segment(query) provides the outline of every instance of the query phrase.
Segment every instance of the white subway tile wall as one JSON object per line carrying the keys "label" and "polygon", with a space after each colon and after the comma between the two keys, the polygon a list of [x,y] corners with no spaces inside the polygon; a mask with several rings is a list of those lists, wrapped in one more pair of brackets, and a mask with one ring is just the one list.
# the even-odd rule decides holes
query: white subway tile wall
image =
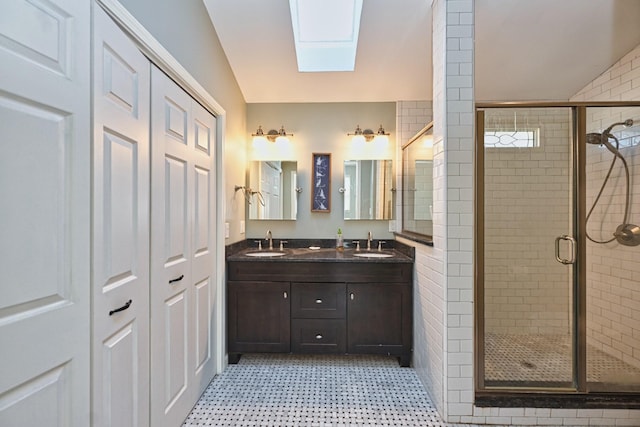
{"label": "white subway tile wall", "polygon": [[442,228],[443,241],[439,242],[444,251],[445,275],[445,356],[444,360],[445,388],[445,418],[455,418],[472,415],[474,398],[473,368],[473,172],[474,116],[473,67],[474,5],[473,0],[434,0],[433,5],[434,39],[434,115],[435,119],[434,146],[435,159],[441,160],[443,164],[436,163],[433,169],[440,172],[434,182],[435,195],[434,230]]}
{"label": "white subway tile wall", "polygon": [[[474,406],[472,317],[473,313],[473,284],[472,247],[473,203],[472,170],[474,119],[473,102],[473,2],[469,0],[434,0],[432,4],[433,12],[433,49],[434,181],[434,248],[418,248],[416,263],[416,285],[420,301],[416,303],[414,347],[414,364],[422,381],[439,411],[448,422],[520,426],[531,425],[615,425],[640,426],[640,410],[559,410],[540,408],[480,408]],[[639,81],[636,77],[617,86],[607,85],[611,99],[638,99]],[[602,86],[607,78],[585,89],[584,99],[591,99],[606,91]],[[616,72],[620,77],[640,66],[637,53],[631,59],[631,70]],[[631,281],[638,282],[639,278],[632,273]]]}
{"label": "white subway tile wall", "polygon": [[[444,404],[443,386],[444,368],[443,332],[444,328],[444,294],[443,253],[442,248],[434,248],[399,238],[397,239],[416,248],[416,267],[414,281],[414,355],[413,364],[422,382],[432,398],[438,401],[437,406],[442,408]],[[431,101],[397,101],[397,125],[399,141],[406,143],[419,131],[432,121],[433,115]],[[402,158],[400,148],[402,144],[398,144],[398,159]],[[398,182],[401,182],[401,171],[398,170]],[[398,204],[402,203],[401,197],[397,199]]]}
{"label": "white subway tile wall", "polygon": [[569,108],[521,108],[517,109],[486,109],[485,114],[486,127],[499,126],[504,130],[525,127],[536,131],[541,147],[531,148],[485,148],[485,242],[484,246],[485,266],[485,333],[521,335],[525,334],[566,335],[570,334],[570,268],[555,261],[553,242],[558,235],[571,234],[570,210],[571,166],[570,160],[571,112]]}
{"label": "white subway tile wall", "polygon": [[[640,261],[640,247],[629,247],[614,242],[602,245],[587,241],[587,332],[589,344],[635,367],[640,367]],[[571,101],[640,101],[640,46],[638,46],[574,96]],[[622,221],[625,205],[625,181],[622,163],[618,161],[598,204],[589,220],[588,231],[592,238],[600,241],[609,240],[616,228]],[[592,206],[611,164],[613,155],[605,148],[597,145],[589,145],[587,155],[587,209]],[[620,151],[627,161],[630,169],[631,193],[631,202],[628,223],[640,224],[640,141],[636,139],[622,141]],[[588,108],[587,132],[600,132],[612,124],[631,118],[635,123],[631,133],[640,134],[640,107],[625,108]],[[625,135],[619,132],[623,127],[616,127],[612,132],[620,137]]]}

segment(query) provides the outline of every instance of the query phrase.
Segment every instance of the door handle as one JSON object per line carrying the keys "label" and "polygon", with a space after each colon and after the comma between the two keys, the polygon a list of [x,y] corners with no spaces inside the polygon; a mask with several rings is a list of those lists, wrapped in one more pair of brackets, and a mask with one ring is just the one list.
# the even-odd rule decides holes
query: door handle
{"label": "door handle", "polygon": [[169,282],[167,283],[171,284],[175,282],[177,282],[181,281],[184,277],[184,275],[182,275],[174,279],[169,280]]}
{"label": "door handle", "polygon": [[124,311],[125,310],[129,308],[132,303],[132,302],[131,298],[129,301],[125,303],[122,307],[112,310],[109,312],[109,316],[110,316],[118,312]]}
{"label": "door handle", "polygon": [[[572,237],[568,235],[562,235],[555,238],[555,256],[557,261],[565,265],[571,264],[575,263],[576,259],[576,240]],[[571,250],[570,253],[571,257],[570,259],[560,258],[560,240],[569,241]]]}

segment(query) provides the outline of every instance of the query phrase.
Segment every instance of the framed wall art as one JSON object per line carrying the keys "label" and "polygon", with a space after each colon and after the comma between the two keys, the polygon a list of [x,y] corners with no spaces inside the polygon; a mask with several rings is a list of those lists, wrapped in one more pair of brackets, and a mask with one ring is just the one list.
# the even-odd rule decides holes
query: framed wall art
{"label": "framed wall art", "polygon": [[327,153],[312,153],[312,182],[313,184],[312,189],[311,212],[321,212],[330,213],[330,207],[331,163],[331,154]]}

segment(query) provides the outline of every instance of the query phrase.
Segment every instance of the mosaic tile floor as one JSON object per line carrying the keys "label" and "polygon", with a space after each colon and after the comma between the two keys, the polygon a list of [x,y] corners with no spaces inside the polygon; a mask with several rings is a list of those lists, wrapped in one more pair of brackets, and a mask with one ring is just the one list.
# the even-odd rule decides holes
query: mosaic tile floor
{"label": "mosaic tile floor", "polygon": [[[485,337],[485,376],[487,383],[514,384],[520,381],[526,381],[535,383],[556,382],[571,382],[571,342],[569,336],[555,335],[517,335],[495,334],[488,333]],[[590,346],[587,351],[587,380],[592,382],[640,384],[640,369],[634,367],[595,348]]]}
{"label": "mosaic tile floor", "polygon": [[380,356],[329,356],[244,354],[237,365],[231,365],[220,375],[213,380],[185,422],[182,427],[209,426],[406,426],[442,427],[451,425],[442,422],[413,369],[399,367],[396,358]]}

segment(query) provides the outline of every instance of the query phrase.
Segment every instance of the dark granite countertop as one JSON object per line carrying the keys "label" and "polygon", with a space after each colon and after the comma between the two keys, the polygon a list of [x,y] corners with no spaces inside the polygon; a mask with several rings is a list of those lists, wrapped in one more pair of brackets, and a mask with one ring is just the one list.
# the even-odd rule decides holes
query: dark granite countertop
{"label": "dark granite countertop", "polygon": [[[270,250],[264,247],[260,251],[252,241],[249,248],[249,243],[245,241],[227,248],[227,261],[268,262],[347,262],[352,263],[356,262],[367,263],[414,263],[413,248],[394,241],[388,242],[389,246],[380,251],[376,249],[367,250],[366,248],[359,251],[352,247],[339,251],[332,247],[326,247],[331,241],[314,241],[308,246],[300,248],[300,244],[309,243],[305,240],[289,240],[290,247],[285,247],[282,251],[277,248],[279,239],[274,241],[274,249]],[[267,253],[277,253],[277,256],[254,256],[250,254],[265,254]],[[324,242],[325,246],[321,247]]]}

